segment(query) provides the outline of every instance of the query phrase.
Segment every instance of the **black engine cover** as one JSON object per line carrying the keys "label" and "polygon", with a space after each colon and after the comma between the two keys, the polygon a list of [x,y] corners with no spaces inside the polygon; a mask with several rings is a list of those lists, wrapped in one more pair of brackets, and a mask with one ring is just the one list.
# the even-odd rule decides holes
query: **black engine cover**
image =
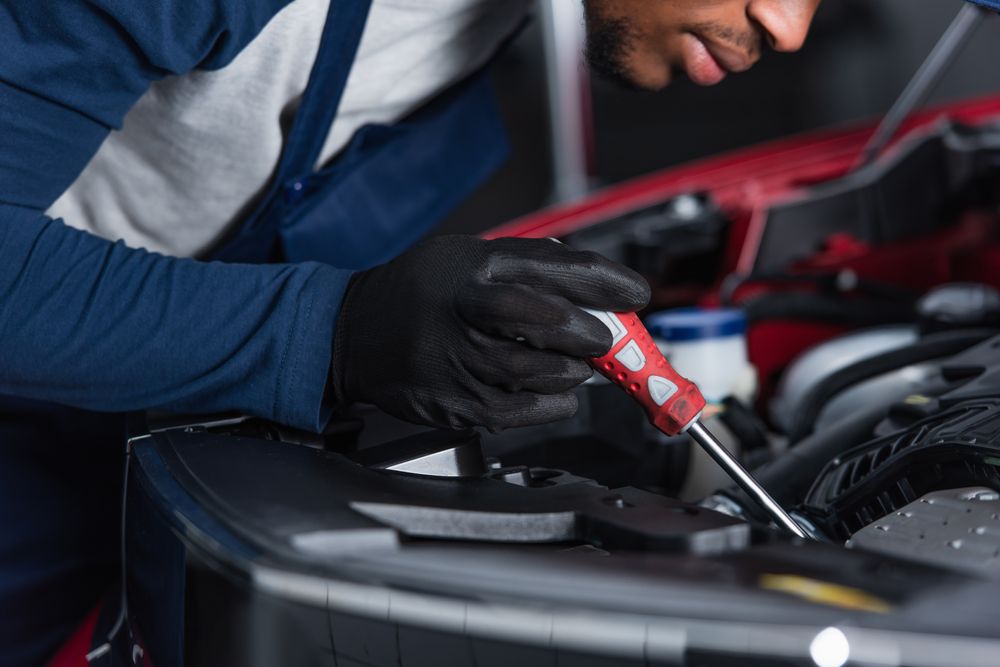
{"label": "black engine cover", "polygon": [[965,402],[919,422],[909,429],[878,439],[849,451],[831,462],[825,469],[806,497],[805,511],[830,535],[844,540],[868,524],[907,505],[934,490],[975,486],[1000,487],[1000,398]]}

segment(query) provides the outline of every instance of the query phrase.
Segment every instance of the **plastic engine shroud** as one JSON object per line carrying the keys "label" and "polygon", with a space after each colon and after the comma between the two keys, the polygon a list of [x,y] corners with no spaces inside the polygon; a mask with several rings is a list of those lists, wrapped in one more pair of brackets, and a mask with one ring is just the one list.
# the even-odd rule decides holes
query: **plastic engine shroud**
{"label": "plastic engine shroud", "polygon": [[876,520],[898,510],[928,493],[941,489],[978,486],[1000,489],[1000,398],[965,402],[919,422],[908,430],[883,437],[849,451],[828,464],[808,494],[804,509],[831,536],[844,539]]}

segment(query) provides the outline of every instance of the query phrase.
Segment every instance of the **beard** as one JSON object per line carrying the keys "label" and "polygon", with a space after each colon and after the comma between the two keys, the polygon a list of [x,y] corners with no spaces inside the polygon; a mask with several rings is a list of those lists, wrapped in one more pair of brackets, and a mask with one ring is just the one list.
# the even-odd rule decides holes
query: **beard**
{"label": "beard", "polygon": [[642,89],[634,81],[628,63],[629,59],[635,48],[638,32],[628,19],[608,16],[598,9],[594,0],[585,0],[584,5],[586,21],[587,35],[585,50],[585,57],[590,70],[607,80],[621,87],[633,90]]}

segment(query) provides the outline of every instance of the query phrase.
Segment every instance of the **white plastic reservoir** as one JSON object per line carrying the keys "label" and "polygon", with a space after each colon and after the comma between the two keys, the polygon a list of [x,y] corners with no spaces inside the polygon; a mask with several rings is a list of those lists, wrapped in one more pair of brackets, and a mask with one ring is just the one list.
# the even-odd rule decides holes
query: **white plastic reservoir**
{"label": "white plastic reservoir", "polygon": [[[647,317],[645,323],[661,350],[678,372],[697,384],[708,403],[702,421],[736,457],[741,454],[735,437],[718,417],[719,406],[726,398],[735,397],[749,405],[753,403],[757,388],[756,372],[748,358],[746,338],[747,320],[743,311],[732,309],[701,309],[693,308],[659,312]],[[683,500],[696,501],[731,483],[722,469],[700,448],[693,447],[687,477],[679,495]]]}
{"label": "white plastic reservoir", "polygon": [[750,403],[756,391],[756,374],[748,359],[746,338],[747,320],[742,310],[687,308],[656,313],[647,317],[645,323],[661,350],[678,372],[696,383],[709,403],[720,403],[731,395]]}

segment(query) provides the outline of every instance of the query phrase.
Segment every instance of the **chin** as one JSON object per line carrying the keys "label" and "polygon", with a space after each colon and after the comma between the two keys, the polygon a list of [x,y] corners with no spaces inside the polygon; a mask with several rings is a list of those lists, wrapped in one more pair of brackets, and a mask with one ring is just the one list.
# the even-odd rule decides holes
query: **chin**
{"label": "chin", "polygon": [[670,67],[657,66],[653,67],[632,67],[627,70],[626,83],[629,88],[641,91],[654,92],[662,90],[669,86],[673,79],[673,73]]}

